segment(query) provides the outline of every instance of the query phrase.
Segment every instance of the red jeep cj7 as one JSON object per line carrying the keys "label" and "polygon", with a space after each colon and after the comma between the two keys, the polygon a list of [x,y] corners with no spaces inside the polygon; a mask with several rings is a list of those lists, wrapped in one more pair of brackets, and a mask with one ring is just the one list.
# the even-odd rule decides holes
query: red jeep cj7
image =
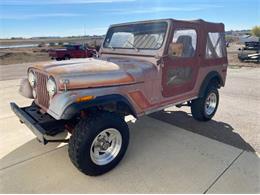
{"label": "red jeep cj7", "polygon": [[[39,63],[28,68],[28,79],[24,79],[21,84],[20,93],[24,96],[32,99],[33,103],[29,106],[21,108],[11,102],[11,107],[21,121],[26,124],[43,144],[50,142],[69,142],[68,147],[69,156],[72,162],[79,170],[88,175],[99,175],[107,172],[116,166],[124,156],[129,142],[129,129],[124,117],[128,115],[132,115],[137,118],[163,109],[173,105],[187,105],[191,107],[192,116],[198,121],[208,121],[213,117],[217,110],[219,99],[218,89],[224,86],[227,72],[227,62],[224,27],[223,23],[212,23],[201,20],[191,21],[185,21],[170,19],[143,21],[112,25],[109,29],[99,52],[99,58],[76,59],[63,62],[51,62]],[[63,131],[67,131],[71,133],[69,140],[50,139],[51,136]]]}

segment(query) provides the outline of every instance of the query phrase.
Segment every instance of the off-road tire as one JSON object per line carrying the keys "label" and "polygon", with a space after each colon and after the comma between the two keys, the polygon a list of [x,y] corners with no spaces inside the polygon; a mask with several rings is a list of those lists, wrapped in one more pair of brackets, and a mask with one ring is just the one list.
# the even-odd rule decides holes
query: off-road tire
{"label": "off-road tire", "polygon": [[[193,118],[199,121],[208,121],[212,119],[212,118],[215,114],[217,110],[219,102],[219,95],[217,87],[213,86],[215,85],[210,85],[206,90],[203,96],[204,97],[198,98],[196,99],[191,102],[191,111]],[[217,103],[215,108],[213,112],[209,115],[207,114],[205,110],[205,106],[206,100],[209,95],[209,94],[213,93],[216,95],[217,99]]]}
{"label": "off-road tire", "polygon": [[[115,113],[107,112],[96,112],[90,116],[85,119],[81,119],[77,125],[76,125],[72,135],[70,139],[69,144],[68,151],[70,159],[75,166],[82,172],[86,174],[91,176],[95,176],[103,174],[109,171],[115,167],[119,163],[123,157],[127,149],[129,141],[129,130],[127,124],[120,116]],[[113,128],[119,131],[122,137],[122,141],[121,148],[118,154],[112,161],[107,164],[103,165],[98,165],[93,162],[91,158],[90,152],[91,146],[93,141],[99,133],[108,128]]]}

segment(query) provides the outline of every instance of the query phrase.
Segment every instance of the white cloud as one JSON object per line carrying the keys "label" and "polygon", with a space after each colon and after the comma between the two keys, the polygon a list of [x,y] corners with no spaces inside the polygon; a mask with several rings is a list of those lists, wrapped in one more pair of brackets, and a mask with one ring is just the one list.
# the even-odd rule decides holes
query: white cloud
{"label": "white cloud", "polygon": [[0,0],[0,4],[5,5],[44,5],[67,4],[92,4],[111,3],[115,3],[119,2],[121,3],[128,2],[132,2],[137,0],[45,0],[41,1],[35,0]]}
{"label": "white cloud", "polygon": [[83,27],[81,28],[77,28],[57,29],[47,29],[44,31],[43,31],[40,29],[29,32],[25,31],[12,31],[0,32],[0,38],[20,37],[28,38],[33,37],[41,37],[58,36],[62,37],[69,36],[82,36],[86,34],[87,35],[102,35],[106,34],[108,27],[93,27],[95,28],[87,27],[86,25],[86,29],[85,31]]}
{"label": "white cloud", "polygon": [[200,11],[209,9],[214,8],[221,8],[224,6],[213,5],[209,5],[201,4],[203,5],[198,5],[194,6],[194,5],[189,6],[177,7],[147,7],[144,9],[136,9],[132,10],[126,9],[120,9],[110,10],[115,14],[144,14],[151,13],[168,12],[178,12],[182,11],[185,12]]}
{"label": "white cloud", "polygon": [[40,18],[57,17],[73,17],[82,16],[82,14],[72,13],[43,13],[41,14],[28,14],[16,15],[12,14],[8,15],[7,14],[1,15],[0,19],[9,19],[20,20],[36,18]]}

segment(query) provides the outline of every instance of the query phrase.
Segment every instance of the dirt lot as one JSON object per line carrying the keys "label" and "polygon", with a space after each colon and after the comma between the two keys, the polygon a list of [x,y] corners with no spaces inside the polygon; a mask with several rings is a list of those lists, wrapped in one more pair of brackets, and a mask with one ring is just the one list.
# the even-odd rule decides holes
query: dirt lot
{"label": "dirt lot", "polygon": [[13,49],[0,49],[0,61],[1,65],[6,65],[18,63],[36,62],[41,61],[46,61],[50,60],[50,59],[47,52],[48,50],[48,48],[17,48]]}
{"label": "dirt lot", "polygon": [[[50,60],[49,56],[48,55],[48,50],[50,49],[59,47],[60,46],[56,46],[54,47],[44,47],[24,48],[20,48],[4,49],[0,49],[0,65],[5,65],[21,63],[44,61]],[[238,53],[239,53],[238,49],[243,47],[244,46],[236,43],[231,43],[229,47],[228,48],[227,47],[229,64],[232,66],[247,67],[259,67],[260,65],[256,63],[240,62],[237,57]],[[88,42],[89,44],[93,44],[93,40],[92,42]],[[101,42],[101,40],[98,40],[99,45]],[[21,41],[16,43],[21,44]],[[15,43],[10,43],[13,44]]]}
{"label": "dirt lot", "polygon": [[48,50],[57,48],[61,48],[64,46],[55,45],[57,46],[48,46],[49,43],[57,43],[55,44],[62,43],[81,43],[87,44],[92,47],[96,45],[100,45],[102,40],[101,38],[59,38],[55,39],[37,39],[15,40],[1,40],[0,38],[0,45],[2,46],[6,45],[11,46],[15,45],[15,46],[32,44],[36,45],[40,45],[40,47],[36,47],[16,48],[0,48],[0,65],[5,65],[23,63],[33,62],[46,61],[50,60],[50,57],[48,55]]}
{"label": "dirt lot", "polygon": [[[259,63],[249,62],[240,62],[238,58],[238,53],[240,53],[239,49],[240,47],[240,49],[244,47],[244,45],[236,43],[230,43],[229,47],[227,48],[228,56],[229,65],[231,66],[246,67],[260,67],[260,65]],[[254,53],[254,51],[246,51],[244,52],[250,53]]]}

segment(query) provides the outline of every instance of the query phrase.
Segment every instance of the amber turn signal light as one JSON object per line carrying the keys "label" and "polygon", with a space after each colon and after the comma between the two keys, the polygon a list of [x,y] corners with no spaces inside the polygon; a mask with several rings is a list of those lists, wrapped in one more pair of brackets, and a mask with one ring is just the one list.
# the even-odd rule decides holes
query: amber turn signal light
{"label": "amber turn signal light", "polygon": [[76,99],[77,104],[78,103],[88,101],[94,99],[94,96],[82,96],[84,97],[80,97]]}

